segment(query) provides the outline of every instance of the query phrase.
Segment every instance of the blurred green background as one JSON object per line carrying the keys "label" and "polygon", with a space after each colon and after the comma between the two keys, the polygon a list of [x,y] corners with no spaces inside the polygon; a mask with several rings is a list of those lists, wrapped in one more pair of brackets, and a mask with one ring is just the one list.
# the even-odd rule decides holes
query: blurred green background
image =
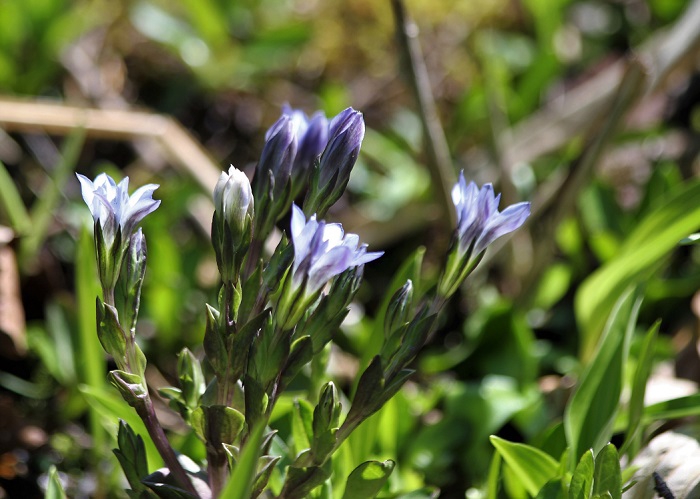
{"label": "blurred green background", "polygon": [[[175,354],[185,345],[196,350],[204,331],[204,303],[214,301],[218,284],[213,252],[209,246],[210,190],[197,175],[199,167],[150,136],[109,135],[109,122],[52,129],[45,114],[33,113],[19,104],[61,102],[75,108],[152,112],[174,117],[221,170],[232,164],[252,175],[266,128],[276,120],[282,103],[332,116],[350,105],[364,113],[368,131],[346,195],[329,214],[386,256],[366,269],[367,280],[331,354],[329,370],[347,394],[357,370],[379,347],[371,318],[394,273],[418,246],[427,246],[423,269],[427,285],[434,280],[450,237],[447,214],[431,179],[431,162],[412,85],[406,74],[391,2],[371,0],[216,0],[140,1],[0,0],[0,279],[0,497],[39,497],[50,465],[57,465],[71,497],[111,497],[122,483],[111,453],[117,414],[124,410],[103,380],[108,365],[94,337],[94,280],[88,217],[73,170],[91,177],[102,171],[131,177],[132,186],[156,181],[162,207],[144,222],[150,256],[138,334],[151,366],[149,383],[158,387],[173,381]],[[611,304],[629,283],[643,277],[646,283],[640,329],[662,318],[657,360],[688,382],[670,376],[663,382],[692,393],[700,376],[696,343],[700,254],[695,246],[676,246],[676,242],[700,227],[690,195],[697,183],[700,118],[700,77],[697,69],[700,26],[698,2],[675,0],[444,0],[406,0],[405,9],[413,17],[451,161],[449,183],[462,168],[469,180],[494,182],[503,194],[502,206],[521,200],[533,200],[533,214],[527,228],[491,252],[442,319],[440,330],[416,362],[416,378],[352,440],[369,457],[397,459],[391,485],[394,492],[437,486],[445,497],[476,497],[487,478],[492,451],[489,434],[546,447],[578,374],[593,351]],[[201,456],[197,442],[163,406],[161,415],[180,449]],[[613,268],[614,282],[590,275],[598,268]],[[658,209],[685,193],[672,214]],[[632,341],[631,367],[641,339]],[[70,122],[71,109],[55,111]],[[564,449],[546,449],[557,457]]]}

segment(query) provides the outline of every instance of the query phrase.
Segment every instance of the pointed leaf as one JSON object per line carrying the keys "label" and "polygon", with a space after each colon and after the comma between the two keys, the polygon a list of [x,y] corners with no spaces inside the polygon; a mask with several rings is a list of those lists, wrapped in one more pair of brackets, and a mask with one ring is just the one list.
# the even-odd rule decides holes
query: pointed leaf
{"label": "pointed leaf", "polygon": [[59,478],[57,470],[55,466],[51,465],[49,472],[47,488],[43,499],[66,499],[67,497]]}
{"label": "pointed leaf", "polygon": [[250,432],[248,440],[241,450],[239,458],[227,483],[220,495],[220,499],[250,499],[254,479],[256,474],[258,460],[260,452],[260,445],[262,441],[262,436],[265,428],[264,425],[259,425]]}
{"label": "pointed leaf", "polygon": [[588,499],[591,495],[594,476],[594,459],[592,450],[588,450],[581,458],[573,474],[570,484],[568,497],[571,499]]}
{"label": "pointed leaf", "polygon": [[394,461],[388,460],[383,462],[373,461],[369,461],[361,464],[352,472],[348,478],[344,494],[342,499],[372,499],[377,495],[387,481],[395,466]]}
{"label": "pointed leaf", "polygon": [[513,443],[492,435],[490,441],[501,455],[503,459],[525,488],[530,495],[535,496],[548,481],[557,476],[559,469],[559,463],[547,454],[540,450],[534,447],[519,443]]}
{"label": "pointed leaf", "polygon": [[622,482],[619,458],[617,450],[613,444],[607,444],[596,457],[595,462],[595,471],[593,489],[593,495],[603,496],[607,494],[613,499],[621,499]]}

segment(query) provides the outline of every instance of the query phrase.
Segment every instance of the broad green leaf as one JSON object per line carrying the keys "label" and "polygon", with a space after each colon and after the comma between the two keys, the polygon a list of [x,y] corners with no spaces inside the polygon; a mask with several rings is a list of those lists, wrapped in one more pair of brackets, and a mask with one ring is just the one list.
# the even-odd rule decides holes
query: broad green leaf
{"label": "broad green leaf", "polygon": [[377,495],[388,479],[395,466],[394,461],[388,460],[383,462],[374,461],[370,461],[360,464],[348,477],[343,499],[372,499]]}
{"label": "broad green leaf", "polygon": [[220,495],[220,499],[249,499],[257,469],[257,465],[263,433],[265,429],[264,425],[260,424],[250,432],[249,437],[245,445],[242,449],[233,471],[226,485]]}
{"label": "broad green leaf", "polygon": [[59,478],[57,470],[55,466],[51,465],[48,476],[48,482],[46,491],[43,499],[66,499],[66,495]]}
{"label": "broad green leaf", "polygon": [[593,492],[594,496],[603,496],[607,493],[613,499],[621,499],[622,483],[620,465],[617,450],[613,444],[607,444],[596,457],[595,462],[595,470],[593,488]]}
{"label": "broad green leaf", "polygon": [[559,463],[547,454],[540,450],[534,447],[519,443],[513,443],[492,435],[490,440],[505,462],[515,474],[530,495],[536,496],[540,490],[548,481],[557,476],[559,469]]}
{"label": "broad green leaf", "polygon": [[628,411],[628,424],[626,432],[626,438],[620,453],[627,452],[629,459],[634,458],[641,445],[641,422],[644,411],[644,400],[647,382],[653,365],[653,359],[660,323],[658,320],[649,330],[646,335],[639,357],[637,366],[632,385]]}
{"label": "broad green leaf", "polygon": [[630,289],[619,298],[610,316],[598,349],[583,374],[576,390],[565,410],[564,423],[570,454],[569,462],[572,468],[582,454],[591,448],[597,453],[611,438],[622,387],[623,368],[625,364],[629,345],[629,340],[634,328],[641,301],[639,289]]}
{"label": "broad green leaf", "polygon": [[581,355],[582,359],[589,359],[593,353],[604,326],[605,320],[612,308],[616,298],[629,286],[649,276],[659,268],[664,259],[678,244],[681,240],[697,230],[700,226],[700,205],[697,201],[700,197],[700,182],[694,181],[683,186],[668,197],[667,201],[649,213],[637,226],[624,243],[615,257],[585,280],[580,287],[575,300],[577,319],[582,332]]}
{"label": "broad green leaf", "polygon": [[4,212],[7,216],[12,229],[19,235],[25,235],[31,228],[31,220],[13,180],[2,162],[0,162],[0,213]]}
{"label": "broad green leaf", "polygon": [[588,499],[592,491],[595,467],[593,452],[590,449],[584,453],[575,469],[570,483],[568,495],[569,499]]}

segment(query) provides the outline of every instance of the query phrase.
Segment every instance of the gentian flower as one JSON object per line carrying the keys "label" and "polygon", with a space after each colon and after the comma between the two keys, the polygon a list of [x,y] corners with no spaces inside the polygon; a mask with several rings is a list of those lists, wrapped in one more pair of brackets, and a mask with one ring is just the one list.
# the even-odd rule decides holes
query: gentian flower
{"label": "gentian flower", "polygon": [[212,240],[215,250],[219,270],[225,282],[232,282],[237,281],[239,271],[252,238],[252,221],[254,217],[254,200],[250,183],[245,173],[231,166],[228,173],[222,172],[213,192],[213,197],[215,208],[212,224]]}
{"label": "gentian flower", "polygon": [[318,169],[314,172],[309,193],[304,203],[304,212],[309,213],[318,213],[322,214],[339,199],[346,187],[352,170],[356,162],[365,132],[365,126],[363,117],[361,113],[351,108],[347,108],[336,116],[330,123],[329,138],[328,143],[320,158]]}
{"label": "gentian flower", "polygon": [[92,214],[95,225],[95,243],[100,277],[106,302],[113,304],[113,294],[124,255],[137,225],[144,217],[157,209],[162,201],[151,198],[158,185],[150,184],[140,187],[130,196],[128,192],[129,177],[125,177],[118,185],[108,174],[102,173],[95,178],[94,182],[82,175],[76,174],[81,184],[82,196]]}
{"label": "gentian flower", "polygon": [[447,297],[454,293],[465,278],[476,266],[484,255],[486,248],[498,238],[519,228],[530,214],[530,202],[522,202],[510,206],[501,212],[498,211],[500,196],[494,194],[493,186],[488,182],[480,190],[474,182],[467,183],[461,171],[459,181],[452,189],[452,199],[456,209],[458,222],[456,234],[456,243],[450,251],[446,268],[439,286],[440,294]]}
{"label": "gentian flower", "polygon": [[155,184],[148,184],[139,188],[130,197],[128,193],[129,178],[125,177],[118,185],[108,174],[102,173],[96,177],[94,183],[81,174],[76,174],[81,184],[82,195],[85,202],[88,206],[95,222],[99,222],[106,242],[111,245],[115,238],[117,229],[121,229],[121,238],[127,242],[136,226],[144,217],[157,209],[161,202],[152,198],[153,193],[159,186]]}
{"label": "gentian flower", "polygon": [[336,223],[328,224],[323,221],[317,221],[315,214],[307,220],[302,210],[294,204],[292,208],[291,232],[294,251],[294,261],[278,303],[278,322],[286,329],[293,327],[312,303],[317,299],[323,288],[331,279],[349,269],[363,265],[380,257],[384,252],[374,252],[368,253],[366,244],[359,245],[359,236],[350,233],[345,234],[341,225]]}

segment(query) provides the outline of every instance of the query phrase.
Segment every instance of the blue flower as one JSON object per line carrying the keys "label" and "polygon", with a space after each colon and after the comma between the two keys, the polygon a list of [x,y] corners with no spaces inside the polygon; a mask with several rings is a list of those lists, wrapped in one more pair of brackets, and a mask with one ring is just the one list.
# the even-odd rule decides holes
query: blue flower
{"label": "blue flower", "polygon": [[114,292],[124,257],[137,224],[147,215],[156,210],[162,201],[151,198],[158,185],[149,184],[137,189],[130,197],[128,193],[128,176],[118,184],[109,176],[103,173],[95,178],[94,182],[82,175],[76,174],[81,186],[83,198],[90,210],[95,224],[95,244],[99,275],[106,304],[114,305]]}
{"label": "blue flower", "polygon": [[128,190],[129,178],[125,177],[118,185],[108,174],[102,173],[95,178],[94,182],[80,174],[76,174],[81,184],[82,195],[85,202],[89,208],[95,222],[100,224],[105,241],[109,247],[114,242],[117,229],[121,229],[121,235],[122,241],[128,241],[136,226],[144,217],[157,209],[161,202],[152,198],[153,193],[159,186],[155,184],[150,184],[140,187],[129,197]]}
{"label": "blue flower", "polygon": [[489,183],[485,184],[480,190],[474,182],[466,182],[462,171],[458,183],[453,187],[452,197],[457,213],[460,252],[467,252],[473,245],[472,254],[479,255],[492,243],[500,237],[516,230],[524,223],[530,213],[530,202],[522,202],[510,206],[501,212],[497,211],[501,195],[494,195],[493,186]]}
{"label": "blue flower", "polygon": [[500,237],[521,227],[530,214],[530,202],[523,202],[511,205],[499,213],[498,208],[501,194],[495,195],[493,187],[489,182],[480,189],[474,182],[467,183],[461,171],[458,183],[453,187],[452,198],[457,214],[458,224],[456,233],[457,242],[450,251],[446,267],[438,287],[439,294],[447,298],[456,291],[461,283],[477,265],[483,256],[487,247]]}
{"label": "blue flower", "polygon": [[307,220],[302,210],[294,204],[292,208],[291,233],[294,250],[294,260],[291,270],[291,280],[287,277],[285,288],[279,301],[278,312],[278,319],[285,329],[293,327],[317,297],[325,285],[333,278],[349,269],[363,265],[380,257],[384,252],[367,252],[367,244],[359,245],[359,235],[344,232],[341,224],[317,221],[315,214]]}

